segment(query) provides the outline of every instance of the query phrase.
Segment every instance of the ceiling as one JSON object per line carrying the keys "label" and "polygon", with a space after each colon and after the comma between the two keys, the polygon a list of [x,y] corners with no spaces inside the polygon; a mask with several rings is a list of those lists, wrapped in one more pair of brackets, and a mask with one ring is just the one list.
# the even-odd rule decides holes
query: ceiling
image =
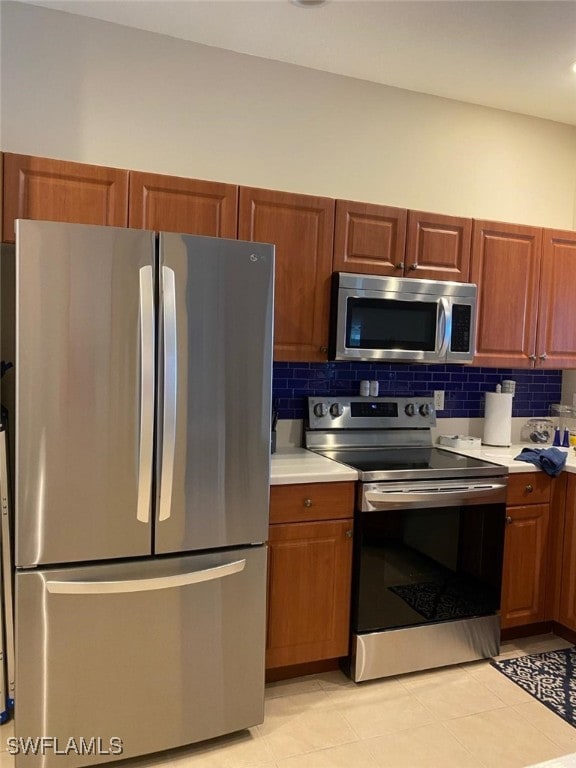
{"label": "ceiling", "polygon": [[301,8],[287,0],[23,0],[36,4],[168,35],[216,47],[416,91],[535,116],[576,125],[576,74],[570,70],[576,59],[576,0],[391,0],[330,0],[321,7]]}

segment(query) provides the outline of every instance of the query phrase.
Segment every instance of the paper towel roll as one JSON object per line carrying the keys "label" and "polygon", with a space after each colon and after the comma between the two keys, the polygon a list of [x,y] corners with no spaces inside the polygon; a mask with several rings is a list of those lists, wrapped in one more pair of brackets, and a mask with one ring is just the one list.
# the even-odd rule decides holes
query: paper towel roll
{"label": "paper towel roll", "polygon": [[489,392],[485,394],[485,408],[484,431],[483,443],[487,445],[496,446],[510,446],[511,442],[511,425],[512,403],[513,395],[510,393],[503,393]]}

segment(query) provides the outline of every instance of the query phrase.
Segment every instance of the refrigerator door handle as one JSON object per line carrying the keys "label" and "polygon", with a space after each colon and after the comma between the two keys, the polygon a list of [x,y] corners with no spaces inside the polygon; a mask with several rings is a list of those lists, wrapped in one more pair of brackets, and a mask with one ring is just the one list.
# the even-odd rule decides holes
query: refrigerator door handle
{"label": "refrigerator door handle", "polygon": [[48,592],[52,594],[113,594],[149,591],[186,586],[222,578],[243,571],[246,565],[246,558],[223,565],[197,571],[157,578],[116,581],[46,581],[46,587]]}
{"label": "refrigerator door handle", "polygon": [[154,383],[155,379],[154,366],[155,353],[154,344],[154,290],[152,266],[148,265],[139,269],[140,279],[139,295],[140,303],[140,423],[138,480],[137,520],[144,523],[149,523],[150,519],[153,462],[154,418]]}
{"label": "refrigerator door handle", "polygon": [[177,388],[177,338],[175,274],[173,269],[163,266],[162,271],[163,295],[164,377],[163,421],[162,444],[162,465],[160,483],[159,522],[169,519],[171,511],[176,432]]}

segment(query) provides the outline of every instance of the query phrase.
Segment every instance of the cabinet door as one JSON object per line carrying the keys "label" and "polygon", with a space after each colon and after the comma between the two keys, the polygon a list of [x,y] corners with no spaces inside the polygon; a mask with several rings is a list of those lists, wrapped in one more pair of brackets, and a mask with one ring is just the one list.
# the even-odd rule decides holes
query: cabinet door
{"label": "cabinet door", "polygon": [[267,668],[280,667],[343,656],[348,654],[352,547],[352,519],[347,520],[273,525],[270,527],[269,548],[268,623],[266,661]]}
{"label": "cabinet door", "polygon": [[535,356],[537,306],[542,234],[539,228],[481,221],[474,221],[470,280],[478,285],[478,314],[475,365],[509,367],[533,367]]}
{"label": "cabinet door", "polygon": [[469,277],[472,223],[471,219],[414,211],[409,211],[405,271],[407,277],[467,282]]}
{"label": "cabinet door", "polygon": [[276,244],[275,295],[274,359],[280,361],[325,361],[327,356],[329,303],[334,217],[334,199],[252,188],[240,187],[238,239]]}
{"label": "cabinet door", "polygon": [[565,521],[562,558],[562,569],[559,612],[559,622],[571,629],[576,630],[576,476],[569,474],[567,484],[565,514]]}
{"label": "cabinet door", "polygon": [[334,271],[342,271],[395,276],[402,277],[404,273],[404,261],[407,213],[405,209],[351,201],[336,200],[336,209],[333,267]]}
{"label": "cabinet door", "polygon": [[507,507],[507,523],[505,535],[501,614],[502,629],[545,621],[549,619],[546,597],[549,511],[549,504],[535,504],[523,506]]}
{"label": "cabinet door", "polygon": [[14,220],[18,218],[123,227],[127,227],[128,187],[128,171],[64,161],[5,153],[4,158],[4,202],[2,238],[4,242],[15,242]]}
{"label": "cabinet door", "polygon": [[236,239],[237,221],[238,189],[235,185],[139,172],[130,172],[129,219],[129,226],[144,229]]}
{"label": "cabinet door", "polygon": [[538,367],[555,368],[576,368],[576,231],[543,230],[541,285],[540,290],[538,332],[536,350]]}

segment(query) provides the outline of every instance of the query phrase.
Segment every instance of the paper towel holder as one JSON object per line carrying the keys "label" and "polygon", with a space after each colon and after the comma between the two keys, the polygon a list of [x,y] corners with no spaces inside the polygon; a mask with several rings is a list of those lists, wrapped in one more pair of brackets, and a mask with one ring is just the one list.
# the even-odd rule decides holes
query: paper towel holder
{"label": "paper towel holder", "polygon": [[482,444],[497,447],[508,447],[511,445],[512,405],[513,394],[500,392],[487,392],[485,395],[485,407],[484,426]]}

